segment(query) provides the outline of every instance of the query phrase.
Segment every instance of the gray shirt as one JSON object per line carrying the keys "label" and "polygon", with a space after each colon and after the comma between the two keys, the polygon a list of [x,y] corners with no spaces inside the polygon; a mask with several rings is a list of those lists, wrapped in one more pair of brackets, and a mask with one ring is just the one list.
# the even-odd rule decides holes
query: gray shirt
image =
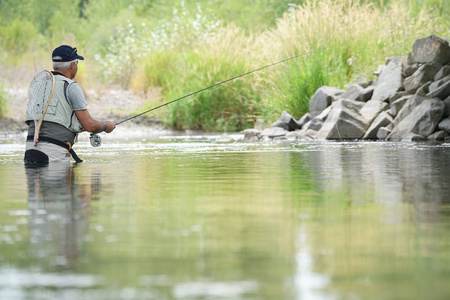
{"label": "gray shirt", "polygon": [[[48,137],[64,142],[70,141],[72,145],[75,143],[76,134],[66,128],[62,125],[57,123],[44,121],[41,126],[40,136],[44,136]],[[78,83],[74,82],[68,86],[67,91],[67,99],[69,103],[72,107],[74,111],[82,110],[86,110],[87,106],[85,96],[83,91],[81,87]],[[36,124],[32,121],[28,123],[29,127],[28,131],[28,135],[34,136],[35,125]],[[65,76],[56,72],[55,76]]]}

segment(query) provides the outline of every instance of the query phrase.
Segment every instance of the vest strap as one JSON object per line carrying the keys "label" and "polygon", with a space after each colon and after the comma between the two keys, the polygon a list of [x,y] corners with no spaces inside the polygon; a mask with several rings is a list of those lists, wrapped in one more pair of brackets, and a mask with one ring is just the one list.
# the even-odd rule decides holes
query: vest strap
{"label": "vest strap", "polygon": [[[71,155],[74,160],[78,163],[84,162],[77,156],[77,155],[73,149],[72,148],[70,142],[65,143],[55,139],[43,136],[39,136],[39,141],[43,141],[60,146],[66,149]],[[34,140],[34,136],[32,135],[28,135],[27,137],[27,141],[32,141]]]}

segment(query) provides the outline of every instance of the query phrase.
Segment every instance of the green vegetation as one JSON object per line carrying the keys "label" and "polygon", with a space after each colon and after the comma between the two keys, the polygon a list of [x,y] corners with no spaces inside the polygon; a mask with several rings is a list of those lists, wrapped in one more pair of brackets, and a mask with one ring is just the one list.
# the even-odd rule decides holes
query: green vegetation
{"label": "green vegetation", "polygon": [[3,69],[42,66],[50,67],[48,56],[55,46],[66,43],[76,46],[86,58],[77,78],[87,88],[116,85],[144,94],[153,89],[160,91],[159,95],[149,100],[149,105],[165,103],[219,82],[277,61],[298,55],[306,54],[289,62],[245,77],[199,94],[193,99],[187,99],[173,104],[159,117],[168,124],[180,128],[229,131],[250,127],[257,117],[273,122],[284,109],[298,118],[308,110],[308,101],[316,89],[324,84],[343,88],[351,82],[372,79],[371,73],[390,56],[408,54],[415,39],[429,35],[448,36],[450,29],[450,4],[444,0],[375,0],[371,1],[343,0],[309,0],[289,1],[265,0],[243,1],[233,0],[225,1],[133,0],[77,0],[36,0],[24,1],[0,0],[0,55]]}
{"label": "green vegetation", "polygon": [[0,117],[2,117],[6,115],[6,110],[7,108],[6,103],[6,99],[5,94],[3,90],[3,86],[1,82],[0,84]]}

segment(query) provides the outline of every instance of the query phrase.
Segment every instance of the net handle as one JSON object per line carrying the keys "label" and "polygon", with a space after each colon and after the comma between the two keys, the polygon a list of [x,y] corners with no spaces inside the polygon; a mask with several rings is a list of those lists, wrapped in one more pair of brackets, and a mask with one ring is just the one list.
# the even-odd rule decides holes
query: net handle
{"label": "net handle", "polygon": [[46,72],[50,74],[52,79],[52,88],[48,98],[42,114],[37,124],[35,124],[35,133],[34,146],[36,147],[38,143],[39,139],[39,134],[42,123],[48,107],[53,95],[55,84],[55,80],[54,76],[51,72],[44,70],[44,72]]}

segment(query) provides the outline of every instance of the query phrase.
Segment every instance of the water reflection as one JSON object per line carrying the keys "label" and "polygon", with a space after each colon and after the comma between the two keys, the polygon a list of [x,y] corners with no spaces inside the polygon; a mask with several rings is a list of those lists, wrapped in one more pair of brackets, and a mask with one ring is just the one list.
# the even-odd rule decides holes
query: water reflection
{"label": "water reflection", "polygon": [[31,256],[35,258],[39,265],[44,268],[54,270],[72,269],[82,253],[83,241],[88,230],[89,208],[90,199],[100,190],[100,185],[94,180],[90,187],[80,185],[76,179],[75,166],[63,163],[53,163],[42,167],[26,167],[26,173],[28,185],[29,236]]}

